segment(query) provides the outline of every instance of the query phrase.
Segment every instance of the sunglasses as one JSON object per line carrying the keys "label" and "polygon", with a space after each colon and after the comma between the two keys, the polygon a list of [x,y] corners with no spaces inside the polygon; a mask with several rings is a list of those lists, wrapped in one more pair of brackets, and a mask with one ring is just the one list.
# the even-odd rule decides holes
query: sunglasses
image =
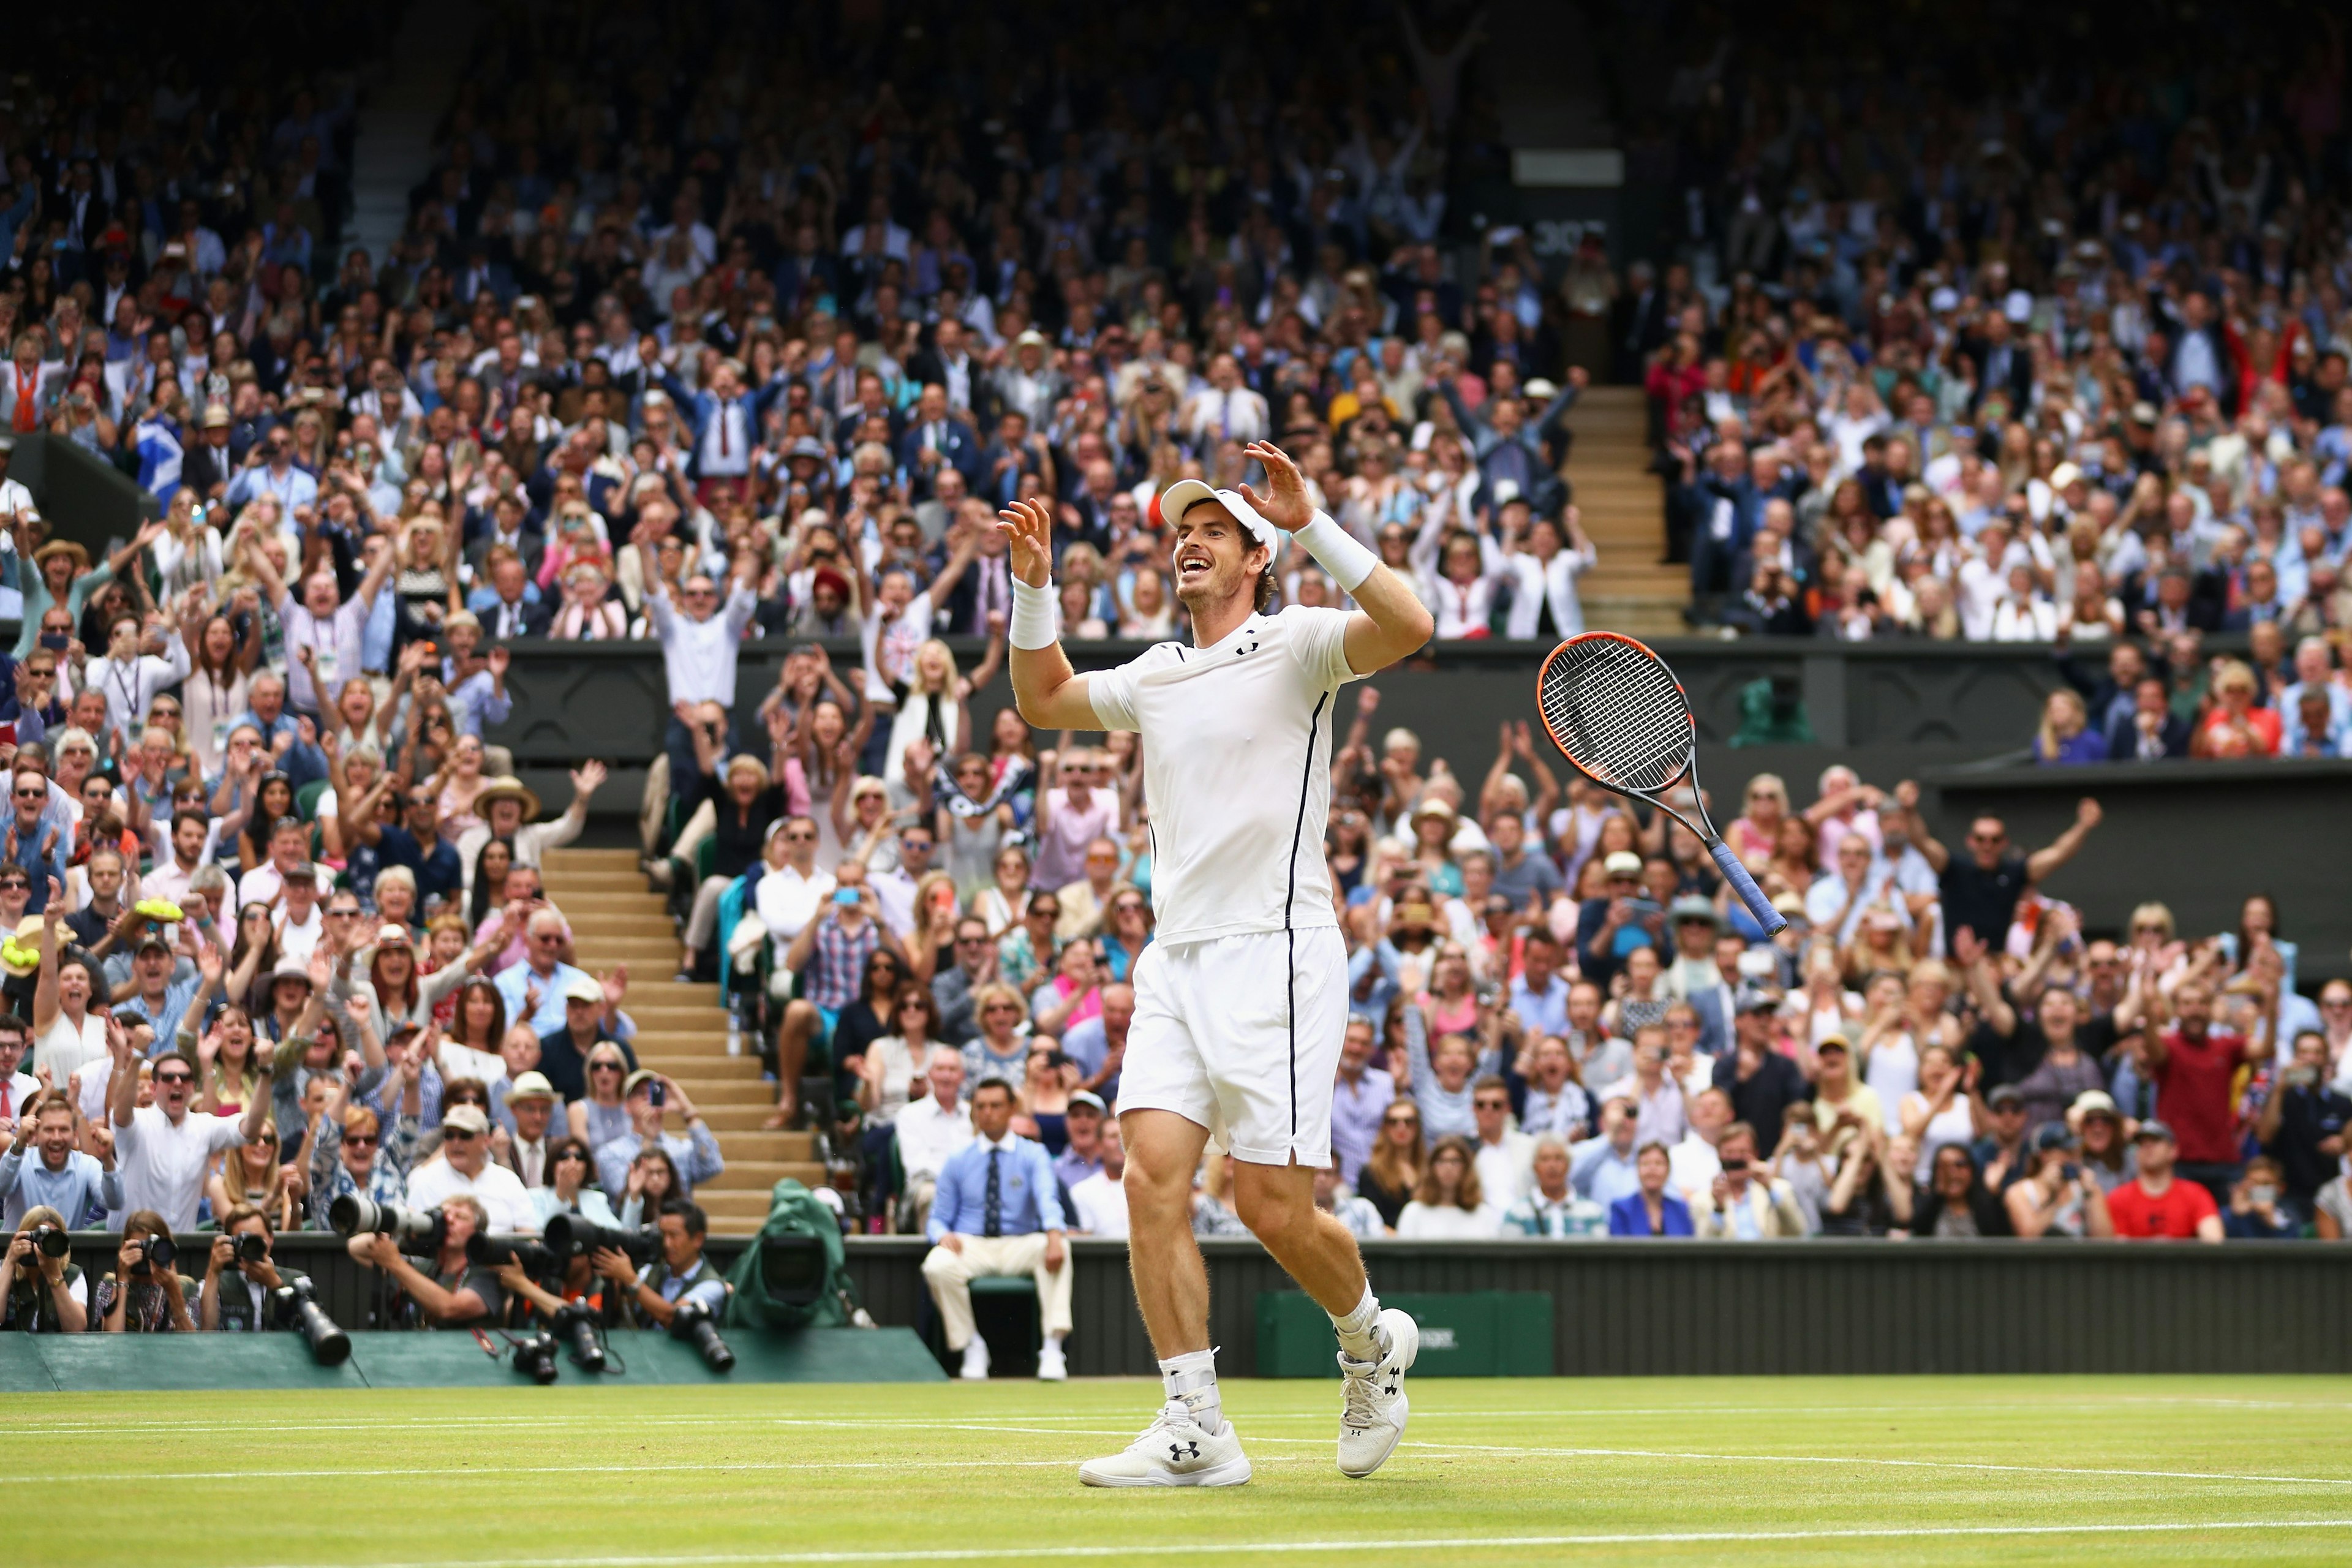
{"label": "sunglasses", "polygon": [[444,1142],[471,1142],[478,1136],[470,1130],[456,1128],[450,1128],[444,1131]]}
{"label": "sunglasses", "polygon": [[356,1148],[372,1148],[377,1146],[379,1140],[376,1135],[362,1135],[347,1133],[341,1140],[346,1147]]}
{"label": "sunglasses", "polygon": [[1384,1125],[1392,1126],[1418,1126],[1418,1117],[1412,1115],[1383,1117]]}
{"label": "sunglasses", "polygon": [[156,1074],[154,1080],[158,1085],[180,1085],[190,1084],[194,1081],[193,1074],[184,1072]]}
{"label": "sunglasses", "polygon": [[621,1064],[608,1062],[593,1062],[589,1065],[588,1070],[592,1072],[606,1072],[618,1073],[623,1070]]}
{"label": "sunglasses", "polygon": [[789,842],[814,842],[818,837],[814,831],[788,831],[782,837]]}
{"label": "sunglasses", "polygon": [[566,1150],[556,1155],[554,1163],[559,1163],[569,1162],[574,1162],[586,1164],[588,1156],[577,1150]]}

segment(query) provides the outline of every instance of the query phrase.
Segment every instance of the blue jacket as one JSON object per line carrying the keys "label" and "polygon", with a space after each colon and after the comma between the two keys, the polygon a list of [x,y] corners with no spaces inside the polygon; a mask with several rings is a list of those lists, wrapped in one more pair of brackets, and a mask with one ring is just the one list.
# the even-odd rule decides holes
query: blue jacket
{"label": "blue jacket", "polygon": [[[1637,1192],[1623,1196],[1611,1205],[1609,1213],[1609,1234],[1613,1237],[1654,1238],[1642,1194]],[[1662,1194],[1662,1235],[1668,1237],[1691,1237],[1695,1233],[1691,1213],[1685,1202],[1670,1193]]]}

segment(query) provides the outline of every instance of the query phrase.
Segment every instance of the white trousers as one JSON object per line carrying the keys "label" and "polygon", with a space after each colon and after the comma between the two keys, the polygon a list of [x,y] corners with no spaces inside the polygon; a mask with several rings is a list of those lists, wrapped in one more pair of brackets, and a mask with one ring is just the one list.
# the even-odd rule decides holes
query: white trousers
{"label": "white trousers", "polygon": [[1043,1335],[1049,1340],[1070,1332],[1073,1262],[1066,1249],[1060,1268],[1049,1270],[1044,1262],[1048,1238],[1043,1232],[1022,1236],[992,1237],[960,1236],[961,1251],[935,1245],[920,1266],[939,1310],[950,1351],[961,1352],[975,1333],[970,1284],[974,1278],[1031,1276],[1036,1284]]}

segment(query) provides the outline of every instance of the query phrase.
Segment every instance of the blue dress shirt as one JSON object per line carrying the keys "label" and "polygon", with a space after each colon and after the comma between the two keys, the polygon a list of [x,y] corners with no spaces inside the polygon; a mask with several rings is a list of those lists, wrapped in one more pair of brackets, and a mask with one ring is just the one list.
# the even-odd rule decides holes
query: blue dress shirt
{"label": "blue dress shirt", "polygon": [[950,1231],[966,1236],[985,1235],[985,1201],[992,1155],[997,1163],[999,1182],[999,1234],[1005,1237],[1067,1228],[1049,1157],[1042,1143],[1008,1132],[1000,1143],[975,1139],[949,1157],[938,1179],[927,1235],[935,1244]]}

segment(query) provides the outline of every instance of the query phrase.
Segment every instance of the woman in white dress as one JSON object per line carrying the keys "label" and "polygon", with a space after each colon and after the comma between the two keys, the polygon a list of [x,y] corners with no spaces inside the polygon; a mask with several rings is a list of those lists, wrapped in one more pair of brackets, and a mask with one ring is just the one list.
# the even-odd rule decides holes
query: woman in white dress
{"label": "woman in white dress", "polygon": [[1972,1061],[1964,1070],[1955,1051],[1944,1045],[1931,1045],[1920,1055],[1918,1089],[1904,1098],[1898,1108],[1903,1132],[1918,1144],[1920,1163],[1932,1167],[1937,1151],[1949,1144],[1967,1148],[1990,1126],[1990,1115],[1976,1087],[1977,1064]]}

